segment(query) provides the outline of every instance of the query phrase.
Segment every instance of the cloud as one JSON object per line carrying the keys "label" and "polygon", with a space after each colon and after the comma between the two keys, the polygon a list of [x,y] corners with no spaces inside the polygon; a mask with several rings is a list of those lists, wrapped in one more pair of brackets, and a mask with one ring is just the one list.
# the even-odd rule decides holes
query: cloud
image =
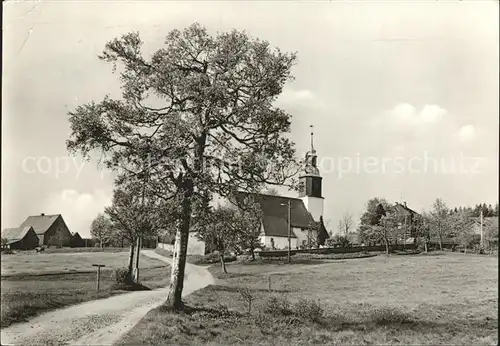
{"label": "cloud", "polygon": [[470,124],[468,124],[463,126],[462,126],[458,132],[458,138],[462,141],[467,142],[473,140],[475,137],[476,131],[474,126]]}
{"label": "cloud", "polygon": [[96,216],[104,211],[104,207],[110,205],[112,200],[112,195],[102,190],[96,190],[92,193],[81,193],[72,189],[66,189],[59,192],[50,194],[45,203],[46,214],[61,214],[71,232],[77,232],[82,236],[90,236],[90,224]]}
{"label": "cloud", "polygon": [[284,107],[289,106],[299,106],[311,108],[323,108],[324,104],[315,94],[314,92],[308,89],[294,90],[286,87],[277,99],[277,104]]}
{"label": "cloud", "polygon": [[388,116],[389,120],[393,120],[401,125],[412,126],[419,126],[429,124],[435,124],[440,122],[447,113],[446,110],[437,105],[425,105],[419,112],[412,104],[402,103],[395,106],[392,110],[388,112]]}

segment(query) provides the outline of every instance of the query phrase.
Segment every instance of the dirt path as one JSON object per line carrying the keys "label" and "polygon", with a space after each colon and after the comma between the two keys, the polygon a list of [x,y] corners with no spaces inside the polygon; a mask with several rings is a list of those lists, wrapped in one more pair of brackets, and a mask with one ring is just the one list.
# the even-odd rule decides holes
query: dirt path
{"label": "dirt path", "polygon": [[[157,290],[133,292],[95,301],[88,302],[62,309],[43,314],[34,318],[29,322],[13,325],[1,331],[1,345],[112,345],[125,333],[133,327],[147,312],[163,303],[167,296],[168,287]],[[214,283],[214,277],[204,268],[186,263],[186,274],[183,293],[185,295]],[[140,252],[149,257],[158,259],[170,264],[171,260],[157,254],[152,250],[144,250]]]}

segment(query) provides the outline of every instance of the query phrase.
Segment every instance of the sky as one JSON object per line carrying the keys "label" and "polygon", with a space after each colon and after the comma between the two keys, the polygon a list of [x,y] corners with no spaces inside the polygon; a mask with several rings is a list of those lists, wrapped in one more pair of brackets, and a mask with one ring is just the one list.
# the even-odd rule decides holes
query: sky
{"label": "sky", "polygon": [[97,59],[107,41],[130,31],[140,31],[146,53],[161,47],[168,32],[198,22],[212,34],[233,29],[245,30],[250,36],[257,37],[286,52],[297,52],[298,60],[292,71],[295,79],[287,84],[277,104],[292,115],[292,138],[296,144],[298,157],[303,157],[309,146],[309,125],[314,125],[315,145],[323,178],[324,216],[328,229],[336,231],[338,220],[348,212],[358,221],[368,199],[381,196],[392,202],[403,202],[418,212],[430,208],[435,198],[442,198],[450,207],[498,202],[498,78],[499,70],[498,3],[494,1],[364,2],[284,2],[202,1],[186,2],[38,1],[11,2],[3,2],[2,138],[2,228],[19,226],[29,214],[62,214],[70,230],[88,237],[90,223],[111,201],[113,185],[112,174],[99,169],[95,162],[85,162],[68,154],[65,143],[70,133],[67,113],[79,105],[93,100],[100,101],[106,94],[119,95],[119,82],[110,65]]}

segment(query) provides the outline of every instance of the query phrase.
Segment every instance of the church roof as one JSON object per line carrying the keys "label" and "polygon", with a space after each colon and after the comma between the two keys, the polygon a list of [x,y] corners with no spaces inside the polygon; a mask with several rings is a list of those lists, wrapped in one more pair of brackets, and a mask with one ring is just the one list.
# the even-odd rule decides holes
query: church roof
{"label": "church roof", "polygon": [[[316,229],[317,225],[301,199],[272,195],[259,194],[243,192],[237,192],[233,203],[240,205],[244,204],[246,199],[251,198],[260,205],[263,215],[263,227],[265,235],[269,236],[288,237],[288,210],[287,206],[289,201],[291,208],[290,214],[292,228],[302,228],[306,229],[311,227]],[[291,238],[297,238],[292,229]]]}

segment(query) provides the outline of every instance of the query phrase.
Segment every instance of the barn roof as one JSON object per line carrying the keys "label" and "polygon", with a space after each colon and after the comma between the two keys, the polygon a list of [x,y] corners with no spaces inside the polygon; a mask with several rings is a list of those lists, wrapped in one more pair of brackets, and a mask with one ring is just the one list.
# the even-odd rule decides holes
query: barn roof
{"label": "barn roof", "polygon": [[[245,199],[251,198],[260,205],[263,215],[263,226],[265,235],[284,237],[288,237],[288,210],[287,205],[289,201],[291,205],[291,223],[292,227],[301,228],[305,229],[311,227],[316,228],[317,226],[311,215],[307,210],[301,199],[272,195],[259,194],[243,192],[236,192],[234,202],[239,205],[245,203]],[[291,237],[297,238],[292,229]]]}
{"label": "barn roof", "polygon": [[27,227],[20,228],[22,227],[16,228],[8,228],[3,230],[1,235],[2,237],[7,239],[9,244],[16,242],[24,238],[26,235],[32,228],[31,226],[27,226]]}
{"label": "barn roof", "polygon": [[28,226],[32,226],[36,233],[37,234],[44,234],[52,225],[61,214],[50,215],[40,214],[42,215],[30,216],[21,224],[20,228]]}

